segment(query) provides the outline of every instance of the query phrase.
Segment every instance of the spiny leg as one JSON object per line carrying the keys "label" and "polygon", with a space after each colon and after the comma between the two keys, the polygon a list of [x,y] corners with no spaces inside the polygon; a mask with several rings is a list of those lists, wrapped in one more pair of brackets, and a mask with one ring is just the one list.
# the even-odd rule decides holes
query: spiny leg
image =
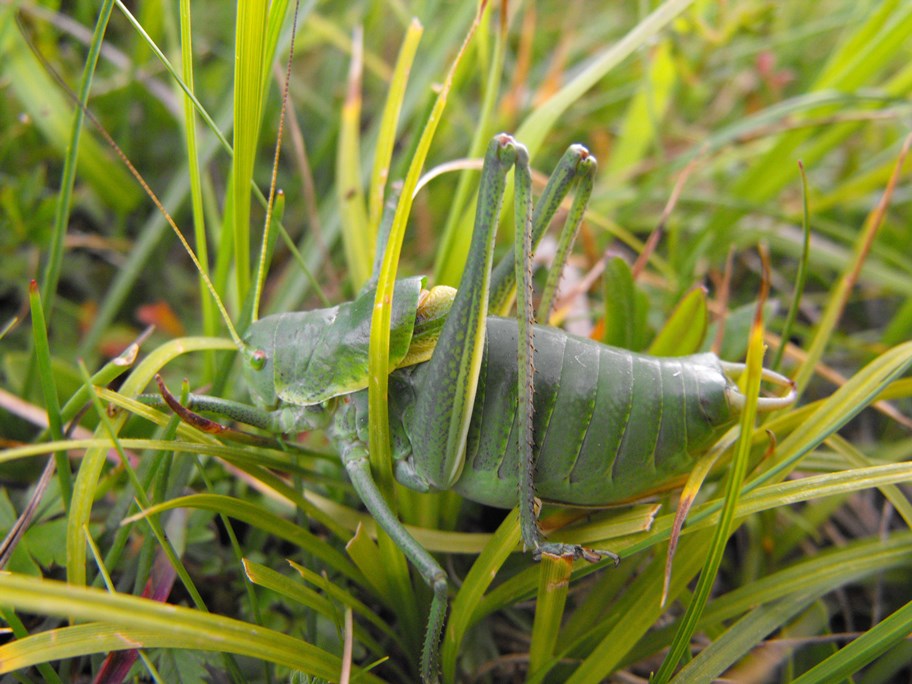
{"label": "spiny leg", "polygon": [[[523,167],[528,178],[523,182],[532,194],[527,150],[508,135],[499,133],[490,143],[485,157],[474,228],[467,263],[451,310],[439,339],[423,386],[419,389],[415,415],[413,441],[422,457],[433,454],[434,464],[423,463],[425,457],[416,460],[429,484],[441,489],[449,489],[461,473],[463,454],[478,378],[484,341],[485,320],[488,312],[504,314],[512,299],[516,281],[515,260],[508,255],[492,270],[494,239],[503,199],[506,174],[515,165]],[[581,178],[592,177],[596,161],[582,145],[572,145],[565,153],[551,177],[531,217],[531,245],[537,245],[564,199]],[[571,213],[568,226],[576,213],[581,217],[589,194],[585,192],[575,203],[579,210]],[[525,229],[529,220],[527,215],[520,222]]]}
{"label": "spiny leg", "polygon": [[[532,216],[532,246],[533,252],[537,248],[563,201],[577,184],[579,178],[593,177],[596,166],[596,160],[583,145],[575,144],[569,147],[562,157],[547,183],[535,206]],[[496,315],[507,315],[513,296],[516,283],[516,276],[513,255],[506,254],[494,268],[491,279],[490,294],[490,311]],[[574,207],[582,200],[580,218],[590,195],[583,190],[578,191]],[[569,226],[574,213],[572,209],[566,222]]]}
{"label": "spiny leg", "polygon": [[543,291],[538,311],[538,319],[547,325],[553,308],[554,298],[572,246],[575,241],[591,196],[594,183],[594,177],[597,167],[596,158],[589,154],[581,157],[577,166],[578,180],[576,192],[558,241],[557,249],[549,271],[545,287]]}
{"label": "spiny leg", "polygon": [[392,512],[377,486],[371,473],[368,453],[362,444],[352,444],[342,452],[341,457],[358,496],[370,512],[375,521],[380,525],[415,567],[432,590],[433,594],[420,664],[420,672],[423,682],[436,682],[438,678],[438,651],[447,609],[447,575],[431,554],[416,541]]}
{"label": "spiny leg", "polygon": [[[408,416],[414,475],[437,489],[450,489],[461,473],[467,433],[473,409],[484,344],[488,297],[495,234],[505,186],[505,177],[516,159],[516,142],[509,136],[501,133],[491,141],[486,154],[475,222],[467,265],[460,285],[421,383],[417,388],[414,411]],[[422,657],[422,678],[436,680],[437,656],[446,610],[446,575],[430,554],[412,538],[391,511],[379,493],[369,471],[365,455],[356,450],[342,455],[354,485],[365,504],[378,522],[419,570],[434,592]]]}
{"label": "spiny leg", "polygon": [[[534,423],[533,406],[534,384],[532,286],[532,243],[535,238],[534,220],[532,212],[532,185],[528,154],[524,147],[518,144],[515,171],[515,233],[514,270],[516,286],[518,327],[518,413],[520,424],[518,435],[518,451],[520,455],[519,500],[521,530],[524,546],[532,549],[534,558],[539,559],[542,553],[596,562],[605,556],[610,557],[617,563],[619,558],[611,552],[588,549],[582,546],[545,541],[538,525],[535,507],[535,472],[533,430]],[[577,160],[573,168],[582,179],[583,186],[576,196],[561,238],[564,260],[577,230],[590,195],[595,167],[595,158],[579,145],[569,148],[561,162]],[[537,215],[539,220],[545,226],[562,200],[556,191],[545,195],[544,202],[551,205]],[[563,162],[552,176],[547,187],[558,187],[565,195],[571,184],[564,181],[567,170]]]}
{"label": "spiny leg", "polygon": [[517,411],[520,427],[518,434],[518,452],[521,457],[519,480],[519,500],[520,523],[524,544],[537,554],[542,541],[535,514],[534,479],[535,472],[533,431],[534,427],[534,358],[532,287],[532,188],[528,153],[523,146],[518,154],[514,172],[515,186],[515,220],[514,265],[517,304],[518,340],[517,360],[518,364],[518,404]]}
{"label": "spiny leg", "polygon": [[[482,359],[490,292],[500,305],[509,300],[518,271],[525,284],[520,312],[521,330],[519,348],[522,361],[519,383],[523,404],[522,415],[526,425],[521,441],[523,490],[520,498],[524,541],[538,557],[542,552],[595,560],[606,554],[577,546],[544,542],[534,514],[534,466],[531,440],[532,412],[531,330],[532,318],[529,298],[531,242],[537,242],[580,172],[580,161],[590,156],[584,148],[575,145],[566,153],[545,191],[539,211],[531,213],[531,175],[527,150],[510,136],[502,133],[491,140],[485,157],[474,228],[466,267],[445,324],[417,392],[415,407],[409,421],[415,473],[438,489],[450,489],[460,475]],[[445,579],[441,585],[439,566],[410,536],[381,499],[361,457],[344,459],[357,489],[382,526],[420,569],[435,593],[422,662],[436,673],[436,655],[445,609]],[[518,195],[516,211],[526,258],[519,257],[521,265],[506,263],[511,270],[496,287],[491,287],[494,240],[504,194],[506,174],[515,166]]]}
{"label": "spiny leg", "polygon": [[274,441],[221,425],[196,413],[200,411],[215,413],[244,424],[259,428],[273,435],[279,435],[326,428],[331,416],[322,406],[299,406],[287,405],[272,411],[265,410],[251,405],[208,395],[189,394],[185,405],[181,404],[167,388],[160,376],[155,377],[161,395],[144,394],[137,397],[143,404],[157,408],[169,407],[185,422],[204,432],[216,434],[240,441],[271,445]]}

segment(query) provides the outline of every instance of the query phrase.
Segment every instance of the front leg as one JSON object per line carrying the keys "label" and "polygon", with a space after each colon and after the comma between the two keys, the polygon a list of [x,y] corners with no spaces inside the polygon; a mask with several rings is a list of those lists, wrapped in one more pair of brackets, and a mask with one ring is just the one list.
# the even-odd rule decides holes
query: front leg
{"label": "front leg", "polygon": [[367,449],[360,442],[343,446],[341,457],[356,492],[373,517],[415,567],[432,590],[433,594],[421,657],[420,669],[423,682],[436,682],[438,678],[437,654],[447,609],[447,575],[430,553],[422,547],[406,529],[392,511],[377,486],[371,473]]}

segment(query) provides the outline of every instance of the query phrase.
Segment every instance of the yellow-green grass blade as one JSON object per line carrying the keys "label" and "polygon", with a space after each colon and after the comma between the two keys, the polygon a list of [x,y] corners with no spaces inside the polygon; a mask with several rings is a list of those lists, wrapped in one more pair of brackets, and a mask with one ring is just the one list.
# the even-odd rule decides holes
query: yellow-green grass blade
{"label": "yellow-green grass blade", "polygon": [[650,49],[640,88],[631,100],[619,130],[617,143],[608,159],[604,172],[605,179],[612,182],[634,172],[638,164],[660,137],[661,125],[667,112],[676,83],[678,70],[673,60],[671,40],[664,39]]}
{"label": "yellow-green grass blade", "polygon": [[760,298],[751,332],[746,363],[746,372],[742,378],[743,392],[746,398],[740,421],[740,435],[735,456],[729,469],[724,503],[719,524],[716,528],[693,598],[688,606],[680,627],[670,647],[669,652],[656,675],[656,681],[663,683],[669,681],[686,651],[715,581],[729,537],[734,527],[736,507],[746,473],[751,447],[751,437],[756,417],[764,352],[762,308],[766,298],[766,288]]}
{"label": "yellow-green grass blade", "polygon": [[[192,494],[150,506],[143,512],[142,517],[150,516],[176,508],[189,508],[213,511],[244,522],[297,546],[309,554],[319,559],[334,570],[363,586],[369,586],[365,577],[343,554],[312,533],[306,528],[284,519],[271,512],[261,505],[237,498],[215,494]],[[125,523],[137,519],[141,516],[132,516]]]}
{"label": "yellow-green grass blade", "polygon": [[[258,260],[255,286],[251,302],[251,316],[253,321],[259,320],[259,310],[267,275],[268,267],[271,262],[277,240],[280,233],[287,238],[287,232],[282,225],[285,209],[285,192],[278,188],[268,201],[271,205],[267,210],[267,215]],[[295,260],[300,259],[300,254],[289,238]],[[322,293],[318,283],[311,277],[316,291]],[[305,264],[300,260],[306,272],[310,273]]]}
{"label": "yellow-green grass blade", "polygon": [[[247,578],[254,584],[278,593],[283,599],[297,603],[317,613],[333,623],[339,632],[341,631],[340,612],[329,598],[323,596],[313,589],[264,565],[252,561],[244,558],[243,564]],[[376,656],[385,655],[384,650],[364,628],[356,625],[354,630],[356,638]]]}
{"label": "yellow-green grass blade", "polygon": [[493,580],[497,572],[521,540],[518,510],[514,508],[500,525],[485,548],[477,557],[458,592],[453,600],[444,638],[441,660],[445,683],[455,681],[456,671],[456,662],[466,631],[473,621],[473,615],[476,606]]}
{"label": "yellow-green grass blade", "polygon": [[234,109],[234,130],[232,170],[233,183],[232,210],[235,263],[235,282],[239,301],[245,301],[250,285],[251,274],[250,257],[250,186],[252,179],[263,108],[264,90],[263,79],[267,63],[265,52],[268,6],[261,2],[241,2],[237,7]]}
{"label": "yellow-green grass blade", "polygon": [[382,216],[385,190],[388,180],[398,121],[406,91],[409,75],[424,28],[417,19],[413,19],[409,24],[397,58],[378,130],[378,134],[367,200],[369,221],[374,247]]}
{"label": "yellow-green grass blade", "polygon": [[[108,362],[91,377],[92,385],[102,387],[108,385],[130,369],[138,357],[140,346],[138,342],[133,342],[122,353]],[[60,410],[61,423],[65,423],[71,420],[85,405],[90,398],[90,391],[83,383],[70,397]],[[37,444],[48,438],[50,432],[47,428],[41,432],[35,440]],[[51,358],[52,367],[55,359]],[[55,373],[60,372],[55,369]]]}
{"label": "yellow-green grass blade", "polygon": [[331,598],[341,604],[352,609],[355,614],[361,619],[368,621],[405,651],[404,644],[399,634],[374,610],[357,599],[349,592],[334,584],[328,582],[325,577],[289,559],[288,564],[308,583],[319,588]]}
{"label": "yellow-green grass blade", "polygon": [[646,321],[646,308],[643,295],[637,288],[629,265],[619,255],[608,259],[603,273],[604,309],[604,318],[602,340],[605,344],[636,351],[641,349],[640,342],[645,335]]}
{"label": "yellow-green grass blade", "polygon": [[[97,447],[88,450],[82,460],[74,485],[72,502],[67,519],[67,580],[75,586],[82,586],[86,583],[85,550],[83,529],[89,522],[99,477],[107,455],[108,447]],[[167,343],[154,350],[128,377],[121,389],[121,393],[129,397],[137,396],[151,381],[154,375],[167,363],[183,353],[219,349],[236,349],[230,341],[217,338],[181,338]],[[112,426],[115,435],[122,428],[128,416],[122,413],[113,419]],[[102,425],[96,431],[96,437],[104,438],[107,432]]]}
{"label": "yellow-green grass blade", "polygon": [[432,141],[442,116],[459,64],[480,20],[482,6],[449,70],[436,99],[411,161],[394,218],[379,277],[371,330],[370,353],[370,395],[371,435],[369,448],[372,467],[380,485],[387,494],[390,490],[389,457],[388,412],[386,398],[389,369],[388,351],[391,302],[405,228],[413,201],[413,195]]}
{"label": "yellow-green grass blade", "polygon": [[529,672],[534,674],[553,654],[565,608],[573,562],[570,557],[543,554],[540,566],[540,580],[536,601],[529,656]]}
{"label": "yellow-green grass blade", "polygon": [[670,581],[673,570],[673,563],[682,528],[705,479],[720,456],[720,450],[714,448],[701,457],[694,466],[680,494],[668,546],[665,565],[665,578],[662,591],[661,604],[665,605],[667,600]]}
{"label": "yellow-green grass blade", "polygon": [[[274,149],[272,170],[268,195],[265,205],[265,218],[255,274],[254,288],[250,298],[246,300],[241,318],[244,323],[248,319],[253,322],[259,320],[261,299],[278,232],[285,233],[282,221],[284,214],[284,193],[277,185],[277,177],[287,112],[298,18],[299,2],[295,1],[289,42],[290,47],[282,89],[282,104],[279,117],[277,138]],[[262,80],[262,96],[265,101],[269,82],[273,56],[276,52],[288,8],[288,0],[280,0],[269,5],[269,13],[265,39]],[[253,187],[259,198],[260,192],[253,178],[254,183]],[[305,268],[305,273],[309,273],[309,269]],[[318,284],[315,289],[320,290]]]}
{"label": "yellow-green grass blade", "polygon": [[346,545],[346,551],[353,562],[366,579],[376,595],[383,597],[390,597],[394,595],[395,588],[392,583],[394,578],[387,572],[377,572],[376,569],[382,567],[383,557],[377,544],[368,533],[365,526],[359,525],[356,529],[354,534]]}
{"label": "yellow-green grass blade", "polygon": [[[320,469],[325,456],[297,454],[295,458],[289,458],[288,452],[279,448],[251,447],[244,443],[222,443],[210,435],[204,434],[184,423],[178,423],[176,434],[182,441],[173,441],[175,450],[190,453],[195,449],[201,455],[215,456],[253,473],[257,468],[278,470],[320,484],[334,483],[339,486],[338,480],[330,476],[320,475]],[[130,414],[138,416],[164,427],[173,417],[110,390],[96,388],[96,392],[100,398],[114,406],[126,409]],[[124,439],[130,449],[167,449],[168,439]],[[257,477],[278,490],[273,476],[263,469]],[[71,440],[77,450],[91,443],[104,444],[104,438],[96,440]],[[331,530],[336,529],[330,521],[320,521]],[[287,484],[281,491],[287,491]]]}
{"label": "yellow-green grass blade", "polygon": [[[640,563],[624,560],[617,567],[607,569],[591,580],[587,589],[587,597],[585,601],[577,601],[573,610],[566,615],[565,623],[559,635],[554,658],[560,658],[558,654],[567,652],[568,645],[574,644],[580,639],[592,634],[594,629],[604,624],[610,615],[603,609],[607,605],[612,605],[641,569]],[[545,675],[551,665],[547,664],[539,675]],[[598,642],[596,637],[591,643]]]}
{"label": "yellow-green grass blade", "polygon": [[[465,263],[470,245],[470,236],[473,218],[473,202],[470,196],[475,188],[477,174],[462,170],[456,190],[452,197],[446,221],[436,252],[434,270],[436,284],[456,286],[461,278],[461,265]],[[508,43],[507,34],[509,26],[504,16],[507,7],[502,6],[500,31],[496,35],[493,56],[483,85],[484,95],[468,154],[469,158],[482,158],[491,136],[495,134],[491,121],[499,95],[503,74],[503,67]],[[480,38],[487,34],[488,19],[480,27],[484,32]],[[480,39],[477,43],[479,54],[484,48],[484,41]]]}
{"label": "yellow-green grass blade", "polygon": [[[200,161],[197,140],[197,127],[195,107],[192,98],[185,93],[181,100],[183,105],[184,121],[184,140],[186,146],[195,249],[200,263],[207,275],[209,262],[205,215],[203,207],[203,196]],[[190,93],[194,93],[192,30],[190,0],[180,0],[180,30],[182,79]],[[214,336],[218,334],[219,323],[218,314],[205,283],[201,278],[199,284],[199,294],[202,311],[203,333],[208,336]],[[205,371],[203,376],[205,381],[212,382],[215,377],[215,356],[208,353],[205,357]]]}
{"label": "yellow-green grass blade", "polygon": [[[272,60],[277,51],[284,24],[285,24],[291,0],[276,0],[269,3],[269,9],[265,40],[263,67],[261,79],[262,86],[265,91],[271,78]],[[297,20],[297,16],[292,12],[293,19]]]}
{"label": "yellow-green grass blade", "polygon": [[799,162],[798,167],[800,174],[802,190],[802,231],[803,237],[802,250],[789,309],[782,327],[780,337],[782,341],[776,351],[769,368],[775,371],[779,371],[786,346],[786,342],[790,339],[792,330],[796,320],[804,289],[807,280],[811,233],[807,175],[803,163]]}
{"label": "yellow-green grass blade", "polygon": [[[93,588],[77,587],[67,583],[0,573],[0,602],[21,611],[101,623],[84,625],[46,632],[0,646],[0,672],[6,673],[36,663],[70,657],[125,649],[158,647],[199,649],[250,656],[329,679],[338,678],[341,665],[339,658],[302,640],[243,621],[123,594],[113,594]],[[68,649],[56,651],[54,644],[62,641]],[[366,673],[361,673],[366,681],[380,681]]]}
{"label": "yellow-green grass blade", "polygon": [[376,233],[372,233],[362,186],[361,153],[361,86],[363,35],[361,30],[356,29],[353,41],[352,52],[346,95],[342,109],[338,148],[336,157],[337,195],[340,208],[341,230],[348,274],[354,291],[358,292],[370,277]]}
{"label": "yellow-green grass blade", "polygon": [[[134,497],[141,510],[149,510],[151,504],[145,490],[129,460],[113,426],[112,421],[102,404],[101,400],[95,393],[91,391],[92,404],[100,419],[100,428],[104,428],[116,451],[132,485]],[[188,571],[180,559],[177,551],[169,540],[157,516],[151,515],[146,519],[159,546],[176,572],[196,607],[201,610],[207,610],[202,596],[196,587]],[[84,380],[87,386],[90,380],[88,372],[81,363]]]}
{"label": "yellow-green grass blade", "polygon": [[[230,214],[233,226],[234,264],[236,289],[239,302],[246,302],[249,294],[251,277],[250,240],[250,189],[254,181],[253,174],[272,59],[278,42],[279,29],[287,11],[287,2],[268,3],[246,2],[238,4],[236,31],[234,108],[234,132],[232,166],[232,190]],[[246,324],[249,314],[245,313],[240,322],[242,328]]]}
{"label": "yellow-green grass blade", "polygon": [[[252,449],[244,443],[224,444],[180,422],[176,431],[181,440],[125,438],[120,440],[127,450],[173,451],[179,453],[204,455],[217,457],[247,473],[318,521],[341,538],[347,537],[346,529],[327,516],[268,469],[275,469],[318,484],[331,484],[344,490],[346,486],[334,477],[320,474],[318,461],[326,460],[322,457],[308,458],[302,455],[290,460],[286,451],[260,447]],[[49,454],[61,449],[74,451],[113,448],[107,436],[87,439],[74,439],[12,447],[0,452],[0,464],[20,459]],[[101,399],[164,428],[174,418],[108,390],[96,388],[96,392]],[[341,506],[329,506],[332,515],[340,515]],[[308,494],[323,505],[329,502],[314,494]]]}
{"label": "yellow-green grass blade", "polygon": [[907,342],[886,352],[864,367],[806,417],[777,448],[775,458],[776,464],[749,484],[748,489],[770,481],[780,481],[792,470],[800,459],[872,402],[890,383],[904,373],[912,363],[912,342]]}
{"label": "yellow-green grass blade", "polygon": [[[587,545],[594,539],[607,541],[651,530],[657,514],[661,507],[658,503],[644,503],[624,506],[603,511],[588,511],[585,515],[586,522],[562,527],[561,523],[565,524],[580,516],[580,510],[565,509],[541,518],[542,529],[547,532],[548,537],[560,543]],[[564,522],[562,518],[570,519]]]}
{"label": "yellow-green grass blade", "polygon": [[685,295],[678,303],[648,348],[648,353],[657,356],[681,356],[698,352],[705,337],[708,325],[708,314],[706,289],[698,285]]}
{"label": "yellow-green grass blade", "polygon": [[[765,485],[741,496],[737,509],[737,517],[743,517],[779,507],[829,496],[838,496],[875,487],[884,487],[908,481],[912,475],[912,466],[909,462],[856,468],[840,472],[809,476],[792,481]],[[666,539],[673,525],[674,514],[667,514],[657,518],[647,533],[634,535],[614,542],[624,556],[644,550]],[[717,525],[719,519],[720,501],[715,499],[696,507],[690,516],[684,535]],[[560,539],[574,542],[593,543],[604,539],[604,532],[597,523],[580,527],[575,535],[562,535]],[[534,578],[519,575],[508,581],[517,585],[510,593],[515,596],[529,595],[534,587]],[[496,610],[503,606],[478,606],[487,610]],[[584,575],[592,570],[584,566],[580,569]]]}
{"label": "yellow-green grass blade", "polygon": [[[39,379],[46,407],[50,434],[52,439],[59,441],[63,439],[63,428],[59,398],[52,366],[44,310],[37,284],[33,279],[29,287],[29,300],[31,309],[32,329],[32,340]],[[69,506],[72,492],[72,476],[69,461],[63,450],[54,452],[54,458],[61,495],[66,510]]]}
{"label": "yellow-green grass blade", "polygon": [[[482,5],[449,69],[415,149],[395,213],[378,280],[371,330],[369,350],[369,452],[372,473],[383,496],[390,502],[392,494],[392,479],[388,407],[389,339],[393,292],[405,229],[413,201],[413,196],[432,142],[443,113],[461,59],[474,34],[484,7]],[[415,610],[414,593],[410,591],[408,573],[403,555],[386,534],[378,534],[378,540],[386,569],[397,586],[394,598],[409,621],[413,621]]]}

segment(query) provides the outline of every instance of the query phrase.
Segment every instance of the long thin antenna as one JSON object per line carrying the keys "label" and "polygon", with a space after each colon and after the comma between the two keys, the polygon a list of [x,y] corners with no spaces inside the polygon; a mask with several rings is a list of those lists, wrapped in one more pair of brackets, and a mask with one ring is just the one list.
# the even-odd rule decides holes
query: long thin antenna
{"label": "long thin antenna", "polygon": [[289,52],[284,83],[282,91],[282,102],[280,113],[269,194],[266,210],[265,222],[256,279],[252,311],[252,321],[258,321],[259,305],[266,276],[269,236],[271,228],[277,181],[277,173],[284,130],[285,120],[295,45],[296,31],[300,0],[296,0],[294,10]]}
{"label": "long thin antenna", "polygon": [[120,158],[166,220],[179,240],[194,264],[212,296],[225,322],[231,337],[238,349],[242,351],[246,348],[230,318],[228,313],[211,280],[206,273],[194,251],[173,218],[158,197],[113,138],[90,110],[85,109],[85,114],[98,128],[104,138]]}
{"label": "long thin antenna", "polygon": [[37,48],[27,39],[29,45],[36,57],[40,60],[47,71],[58,84],[63,92],[81,109],[86,117],[93,123],[107,143],[114,151],[166,220],[181,243],[194,264],[212,296],[225,322],[232,340],[240,351],[245,351],[246,347],[231,320],[227,311],[212,282],[202,267],[198,258],[173,218],[155,193],[118,144],[95,115],[79,99],[60,75]]}

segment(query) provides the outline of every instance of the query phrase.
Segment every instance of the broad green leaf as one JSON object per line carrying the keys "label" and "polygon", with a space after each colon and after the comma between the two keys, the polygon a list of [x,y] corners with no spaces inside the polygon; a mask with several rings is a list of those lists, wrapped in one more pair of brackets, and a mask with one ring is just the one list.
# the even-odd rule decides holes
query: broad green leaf
{"label": "broad green leaf", "polygon": [[602,341],[606,344],[626,349],[636,349],[640,317],[638,311],[637,293],[629,265],[620,257],[613,257],[607,262],[603,276],[603,288],[605,295],[605,308],[604,329]]}
{"label": "broad green leaf", "polygon": [[708,314],[705,288],[698,286],[687,293],[677,305],[650,345],[648,353],[658,356],[680,356],[696,353],[704,340],[708,323]]}

